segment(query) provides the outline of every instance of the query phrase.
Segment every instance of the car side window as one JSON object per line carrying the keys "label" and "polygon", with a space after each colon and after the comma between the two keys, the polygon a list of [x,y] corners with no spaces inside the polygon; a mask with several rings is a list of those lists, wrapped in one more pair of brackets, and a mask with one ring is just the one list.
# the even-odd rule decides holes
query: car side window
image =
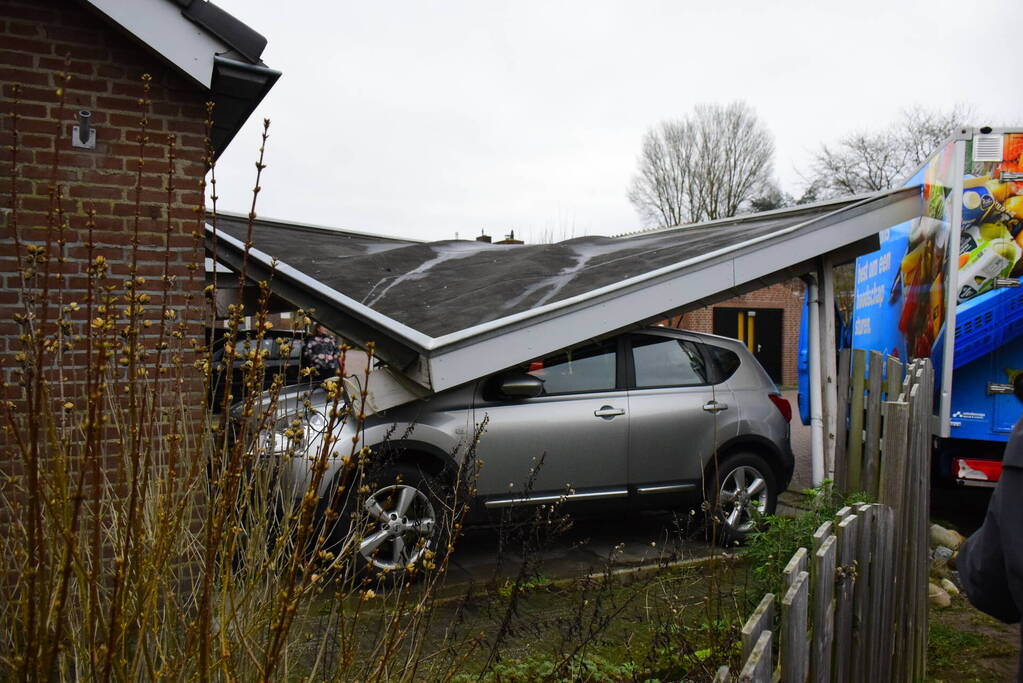
{"label": "car side window", "polygon": [[582,347],[553,355],[528,364],[527,373],[544,381],[544,395],[604,391],[610,391],[616,389],[616,344],[614,340]]}
{"label": "car side window", "polygon": [[708,375],[705,361],[696,344],[685,340],[648,335],[637,335],[632,337],[632,349],[635,371],[635,381],[637,388],[653,388],[657,387],[702,385],[708,383]]}
{"label": "car side window", "polygon": [[723,382],[733,375],[740,365],[741,361],[738,355],[730,350],[711,345],[704,345],[711,357],[712,361],[717,368],[718,376],[717,382]]}

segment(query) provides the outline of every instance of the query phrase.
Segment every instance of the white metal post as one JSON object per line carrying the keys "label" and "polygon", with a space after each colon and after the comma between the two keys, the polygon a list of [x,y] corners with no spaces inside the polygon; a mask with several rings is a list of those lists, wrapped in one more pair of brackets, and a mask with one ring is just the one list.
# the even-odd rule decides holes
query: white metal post
{"label": "white metal post", "polygon": [[953,186],[951,194],[946,200],[948,209],[946,215],[950,223],[947,247],[947,269],[945,274],[945,335],[940,370],[936,365],[935,370],[941,373],[940,398],[937,417],[938,423],[931,432],[941,437],[950,437],[951,400],[958,291],[958,261],[957,257],[960,241],[964,186],[966,141],[961,139],[955,142],[953,153]]}
{"label": "white metal post", "polygon": [[809,306],[808,316],[809,386],[811,413],[811,484],[816,487],[822,484],[825,474],[824,447],[824,429],[822,412],[823,396],[821,380],[821,350],[820,313],[817,280],[815,276],[806,277]]}
{"label": "white metal post", "polygon": [[[834,265],[831,258],[826,255],[819,260],[818,270],[820,318],[819,322],[821,335],[820,362],[822,400],[823,442],[823,459],[825,476],[833,479],[835,470],[838,398],[837,393],[836,309],[835,302]],[[821,483],[814,481],[815,486]]]}

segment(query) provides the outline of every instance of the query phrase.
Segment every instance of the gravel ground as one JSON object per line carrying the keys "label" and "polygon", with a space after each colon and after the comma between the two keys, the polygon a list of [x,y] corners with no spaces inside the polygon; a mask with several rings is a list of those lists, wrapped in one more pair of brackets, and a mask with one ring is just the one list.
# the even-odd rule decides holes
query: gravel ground
{"label": "gravel ground", "polygon": [[810,442],[810,428],[802,424],[799,417],[798,400],[798,393],[795,389],[782,390],[783,396],[791,402],[793,413],[791,424],[791,444],[795,459],[795,469],[792,481],[789,486],[790,491],[798,491],[811,487]]}

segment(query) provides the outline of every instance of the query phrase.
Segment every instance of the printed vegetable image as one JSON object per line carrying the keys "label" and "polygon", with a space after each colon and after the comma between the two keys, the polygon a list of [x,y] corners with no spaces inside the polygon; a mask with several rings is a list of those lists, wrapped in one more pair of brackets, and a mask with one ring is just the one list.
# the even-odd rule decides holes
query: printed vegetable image
{"label": "printed vegetable image", "polygon": [[979,175],[966,177],[964,183],[957,300],[961,303],[993,288],[998,278],[1023,276],[1023,189],[1020,172],[1023,153],[1023,135],[1009,135],[1005,138],[1002,163],[989,163],[973,170]]}
{"label": "printed vegetable image", "polygon": [[927,214],[916,222],[910,232],[909,248],[900,265],[898,277],[901,281],[903,296],[898,328],[905,337],[907,352],[911,357],[930,357],[932,346],[944,322],[944,282],[945,246],[947,231],[944,223],[946,188],[938,185],[926,185],[924,195],[928,197]]}

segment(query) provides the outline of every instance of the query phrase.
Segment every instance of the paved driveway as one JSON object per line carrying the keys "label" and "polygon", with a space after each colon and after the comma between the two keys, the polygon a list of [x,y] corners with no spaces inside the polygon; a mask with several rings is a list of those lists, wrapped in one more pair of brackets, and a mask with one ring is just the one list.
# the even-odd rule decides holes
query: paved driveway
{"label": "paved driveway", "polygon": [[798,491],[811,487],[810,440],[810,427],[802,424],[799,416],[798,401],[798,394],[796,390],[787,390],[782,392],[784,397],[788,399],[792,405],[793,415],[791,423],[791,444],[795,459],[795,469],[792,480],[789,486],[789,491]]}

